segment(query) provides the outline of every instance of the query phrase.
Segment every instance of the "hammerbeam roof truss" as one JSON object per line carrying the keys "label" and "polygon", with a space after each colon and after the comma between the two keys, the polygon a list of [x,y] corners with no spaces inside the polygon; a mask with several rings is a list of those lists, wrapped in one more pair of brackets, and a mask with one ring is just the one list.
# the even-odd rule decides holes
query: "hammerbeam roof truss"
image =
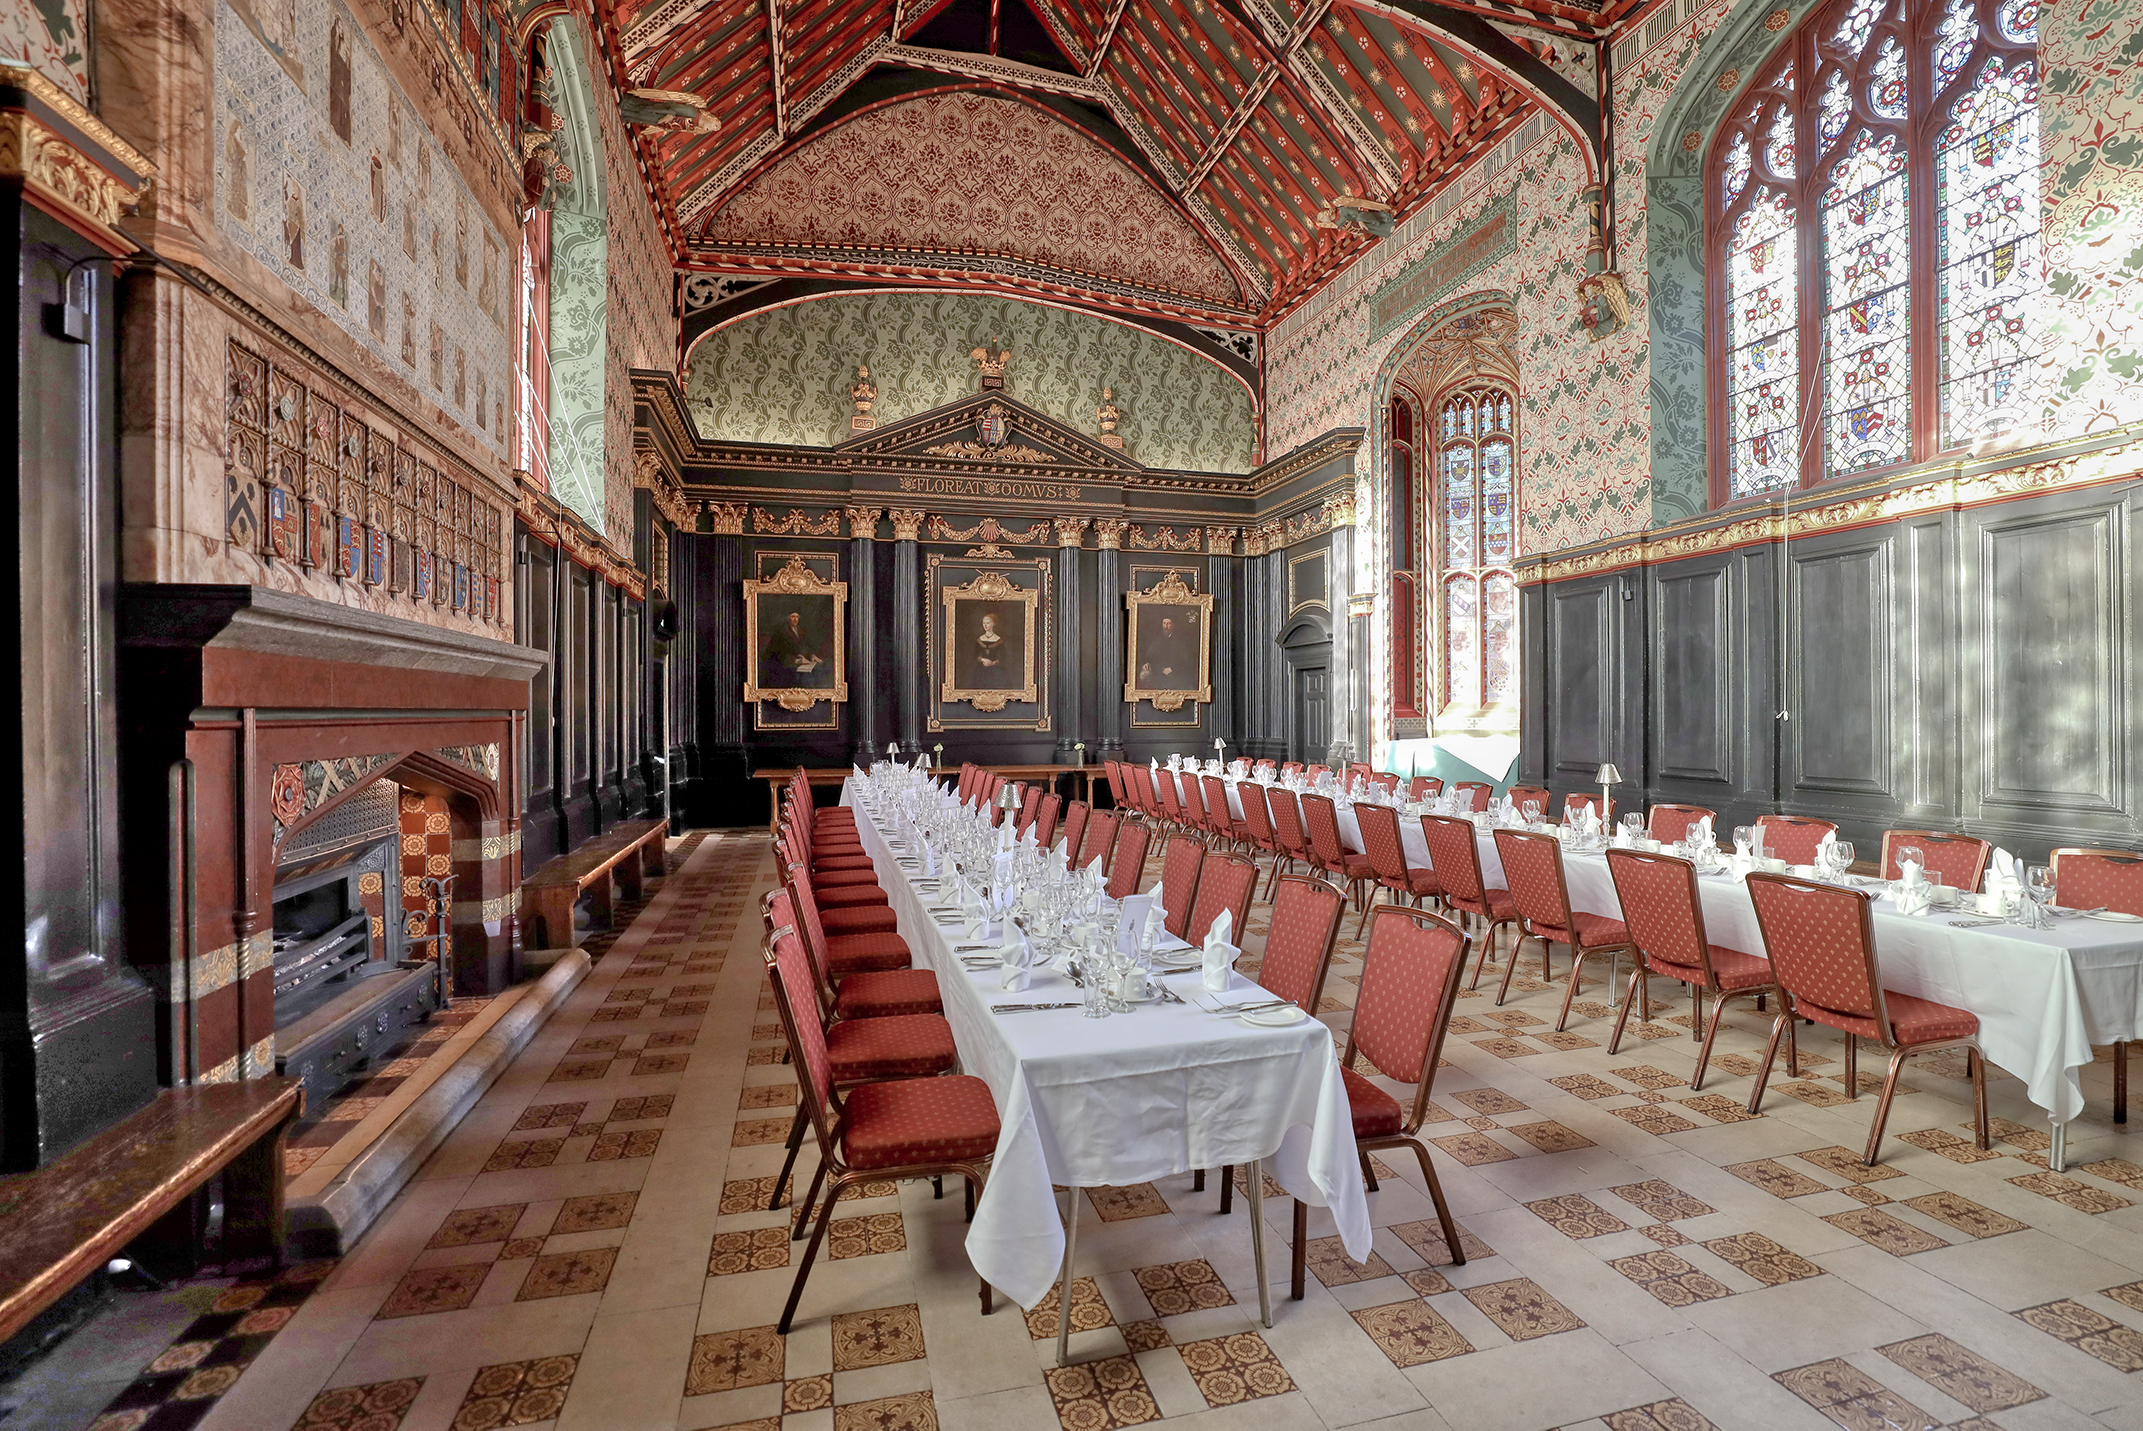
{"label": "hammerbeam roof truss", "polygon": [[[1442,6],[1411,0],[1028,0],[1064,63],[1063,72],[993,55],[929,47],[916,38],[947,0],[601,0],[620,84],[694,93],[720,123],[712,133],[640,132],[657,203],[675,223],[693,267],[731,267],[709,232],[724,201],[793,145],[809,141],[818,118],[872,71],[907,71],[1075,105],[1188,216],[1238,276],[1246,301],[1240,311],[1184,305],[1177,317],[1255,327],[1305,296],[1370,240],[1353,231],[1318,225],[1318,213],[1342,195],[1379,201],[1405,215],[1541,103],[1558,103],[1585,128],[1583,96],[1505,34],[1516,20],[1591,44],[1636,0],[1614,0],[1601,12],[1586,0],[1461,0]],[[742,267],[766,269],[763,254]]]}

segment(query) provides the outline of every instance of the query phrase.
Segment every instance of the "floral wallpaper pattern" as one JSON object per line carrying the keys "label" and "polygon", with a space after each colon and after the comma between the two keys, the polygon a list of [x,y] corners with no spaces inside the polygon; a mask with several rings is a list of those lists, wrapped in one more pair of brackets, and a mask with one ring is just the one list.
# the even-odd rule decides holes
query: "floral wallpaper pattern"
{"label": "floral wallpaper pattern", "polygon": [[978,267],[999,256],[1076,274],[1101,274],[1152,290],[1239,304],[1243,298],[1232,275],[1190,222],[1142,176],[1094,140],[1025,103],[968,91],[927,95],[863,112],[802,145],[739,191],[710,222],[704,242],[728,251],[800,246],[898,262],[922,248],[929,263],[948,252],[972,254]]}
{"label": "floral wallpaper pattern", "polygon": [[599,107],[605,165],[609,231],[607,248],[608,344],[606,384],[604,527],[613,542],[629,550],[633,532],[633,400],[630,370],[674,371],[678,361],[673,268],[668,243],[649,203],[629,134],[620,120],[608,86],[602,86]]}
{"label": "floral wallpaper pattern", "polygon": [[1149,467],[1243,473],[1253,465],[1257,416],[1246,388],[1219,366],[1144,330],[1045,305],[940,292],[834,296],[758,313],[709,334],[689,355],[685,381],[687,401],[702,438],[826,446],[851,436],[849,391],[858,363],[868,363],[879,392],[875,411],[881,427],[941,406],[978,390],[971,350],[995,338],[1014,353],[1005,378],[1007,394],[1084,432],[1099,432],[1094,413],[1105,385],[1113,387],[1128,455]]}
{"label": "floral wallpaper pattern", "polygon": [[[551,214],[551,320],[550,469],[555,496],[594,525],[607,528],[606,390],[617,386],[610,371],[616,364],[608,334],[607,223],[603,215],[584,215],[561,210]],[[623,446],[631,453],[629,415]]]}

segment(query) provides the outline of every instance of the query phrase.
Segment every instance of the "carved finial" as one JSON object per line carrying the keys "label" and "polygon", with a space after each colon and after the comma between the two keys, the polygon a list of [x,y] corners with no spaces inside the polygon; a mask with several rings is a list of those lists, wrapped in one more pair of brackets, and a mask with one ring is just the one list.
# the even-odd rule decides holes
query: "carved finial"
{"label": "carved finial", "polygon": [[997,338],[990,338],[985,347],[978,347],[972,350],[970,356],[980,367],[982,390],[1001,390],[1004,386],[1004,371],[1012,356],[1011,350],[1000,346]]}
{"label": "carved finial", "polygon": [[1123,415],[1122,409],[1113,401],[1113,388],[1105,385],[1102,404],[1096,409],[1100,443],[1113,448],[1122,449],[1125,442],[1116,430]]}
{"label": "carved finial", "polygon": [[877,393],[877,389],[871,378],[867,364],[857,367],[857,379],[850,389],[850,394],[855,410],[851,420],[852,431],[867,431],[875,428],[875,418],[872,411]]}

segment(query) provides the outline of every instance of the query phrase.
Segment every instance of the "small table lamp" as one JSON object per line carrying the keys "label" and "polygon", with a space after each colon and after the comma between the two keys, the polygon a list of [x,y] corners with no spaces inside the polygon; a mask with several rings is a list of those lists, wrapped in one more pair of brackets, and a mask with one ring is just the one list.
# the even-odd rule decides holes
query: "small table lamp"
{"label": "small table lamp", "polygon": [[1612,819],[1609,790],[1613,786],[1624,782],[1617,766],[1612,763],[1603,763],[1596,772],[1595,781],[1601,785],[1602,795],[1599,811],[1603,831],[1612,829]]}
{"label": "small table lamp", "polygon": [[1000,848],[1009,849],[1012,843],[1016,813],[1021,807],[1020,787],[1008,781],[1000,790],[994,802],[999,811]]}

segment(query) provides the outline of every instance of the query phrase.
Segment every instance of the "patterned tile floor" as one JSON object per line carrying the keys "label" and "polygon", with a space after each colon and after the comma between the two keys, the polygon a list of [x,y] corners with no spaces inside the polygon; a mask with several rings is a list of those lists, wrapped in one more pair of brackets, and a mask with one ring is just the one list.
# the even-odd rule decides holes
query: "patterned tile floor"
{"label": "patterned tile floor", "polygon": [[[1165,1420],[1203,1428],[1569,1429],[2143,1427],[2143,1164],[2109,1120],[2110,1068],[2086,1070],[2091,1102],[2065,1175],[2046,1171],[2044,1133],[2011,1077],[1992,1080],[2000,1140],[1990,1154],[1971,1147],[1961,1061],[1930,1059],[1909,1073],[1879,1168],[1856,1162],[1874,1100],[1846,1098],[1838,1046],[1809,1035],[1804,1077],[1775,1085],[1760,1117],[1743,1110],[1764,1028],[1753,1013],[1731,1013],[1706,1090],[1692,1092],[1687,1000],[1667,1001],[1610,1057],[1608,990],[1588,983],[1562,1039],[1552,1032],[1559,997],[1528,949],[1506,1009],[1492,1003],[1497,968],[1461,1006],[1424,1134],[1462,1227],[1466,1264],[1455,1265],[1410,1157],[1379,1157],[1372,1260],[1350,1263],[1322,1212],[1311,1215],[1307,1299],[1284,1299],[1288,1202],[1269,1203],[1277,1325],[1259,1329],[1243,1199],[1226,1218],[1187,1175],[1088,1193],[1074,1292],[1073,1366],[1055,1366],[1056,1302],[979,1317],[961,1244],[960,1200],[917,1184],[869,1184],[836,1221],[834,1255],[816,1266],[791,1336],[773,1330],[793,1271],[781,1213],[763,1210],[794,1094],[758,963],[756,901],[773,879],[763,835],[736,832],[704,843],[355,1250],[307,1291],[260,1295],[296,1310],[239,1368],[216,1323],[158,1358],[158,1377],[235,1376],[199,1424],[214,1431],[433,1431],[501,1427],[763,1431],[1093,1431]],[[1327,1022],[1345,1028],[1363,946],[1342,941]],[[118,1404],[98,1431],[143,1426]],[[1252,964],[1266,923],[1261,906],[1249,925]]]}

